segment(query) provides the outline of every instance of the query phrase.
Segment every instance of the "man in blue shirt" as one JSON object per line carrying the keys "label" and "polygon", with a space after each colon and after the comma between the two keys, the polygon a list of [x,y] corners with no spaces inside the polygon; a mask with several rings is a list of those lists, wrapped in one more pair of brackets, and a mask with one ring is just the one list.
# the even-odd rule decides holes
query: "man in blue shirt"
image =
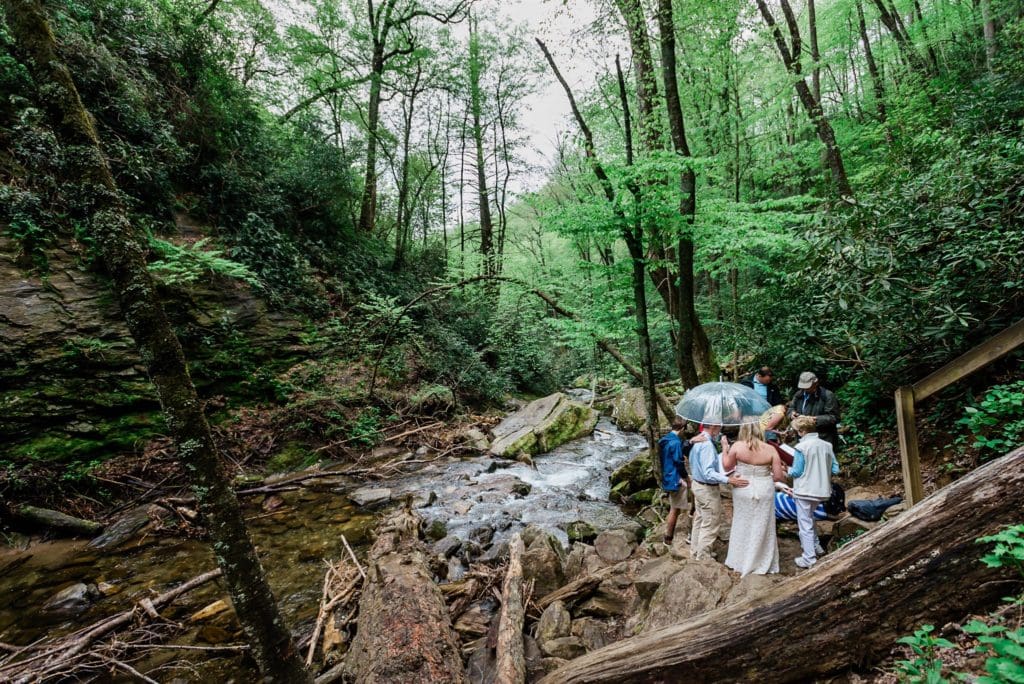
{"label": "man in blue shirt", "polygon": [[773,406],[785,403],[782,395],[776,384],[773,381],[774,375],[772,369],[767,366],[763,366],[754,373],[748,377],[740,381],[741,384],[752,388],[771,405]]}
{"label": "man in blue shirt", "polygon": [[692,447],[691,441],[683,441],[680,436],[686,421],[677,415],[672,422],[671,430],[659,440],[658,447],[662,476],[661,488],[667,493],[670,508],[666,522],[664,542],[671,545],[680,511],[689,509],[686,493],[689,479],[687,473],[684,459]]}
{"label": "man in blue shirt", "polygon": [[[745,487],[750,483],[744,478],[723,472],[720,455],[714,442],[721,432],[721,425],[705,425],[703,433],[708,439],[695,443],[690,454],[690,462],[692,473],[692,487],[696,508],[691,529],[691,557],[697,560],[714,557],[710,548],[719,534],[722,521],[722,505],[719,485],[728,483],[735,487]],[[729,447],[728,439],[722,435],[722,450],[727,451]]]}

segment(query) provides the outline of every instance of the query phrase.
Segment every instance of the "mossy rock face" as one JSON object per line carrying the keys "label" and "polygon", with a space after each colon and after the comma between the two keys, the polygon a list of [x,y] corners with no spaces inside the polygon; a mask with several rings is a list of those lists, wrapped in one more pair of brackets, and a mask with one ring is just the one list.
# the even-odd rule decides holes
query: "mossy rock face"
{"label": "mossy rock face", "polygon": [[625,431],[639,431],[645,423],[647,418],[643,388],[627,387],[621,391],[612,403],[612,418],[618,428]]}
{"label": "mossy rock face", "polygon": [[570,399],[562,393],[556,393],[532,402],[525,407],[509,416],[493,429],[494,439],[489,450],[492,454],[499,457],[514,458],[521,455],[534,455],[549,451],[566,442],[591,434],[599,418],[596,411]]}
{"label": "mossy rock face", "polygon": [[658,488],[658,483],[652,468],[652,453],[646,449],[622,465],[611,474],[610,479],[613,494],[621,498],[630,497],[640,492]]}
{"label": "mossy rock face", "polygon": [[269,459],[266,466],[267,472],[273,473],[291,471],[296,470],[311,464],[316,459],[315,455],[306,448],[303,444],[296,442],[288,442],[279,452]]}

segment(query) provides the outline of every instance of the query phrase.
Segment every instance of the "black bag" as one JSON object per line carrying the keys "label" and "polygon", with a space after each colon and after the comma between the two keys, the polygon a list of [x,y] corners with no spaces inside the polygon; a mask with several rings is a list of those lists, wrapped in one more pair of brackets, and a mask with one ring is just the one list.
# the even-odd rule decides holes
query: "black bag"
{"label": "black bag", "polygon": [[829,499],[823,503],[825,512],[829,516],[835,516],[846,510],[845,491],[842,486],[836,483],[831,483],[831,494]]}
{"label": "black bag", "polygon": [[855,517],[864,521],[878,521],[883,515],[888,508],[902,502],[902,497],[895,497],[891,498],[880,498],[872,500],[858,500],[850,501],[847,506],[849,512]]}

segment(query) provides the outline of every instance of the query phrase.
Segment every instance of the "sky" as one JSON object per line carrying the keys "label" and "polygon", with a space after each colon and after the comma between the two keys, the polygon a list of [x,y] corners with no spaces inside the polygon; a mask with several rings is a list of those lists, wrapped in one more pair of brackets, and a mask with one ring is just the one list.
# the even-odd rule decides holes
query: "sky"
{"label": "sky", "polygon": [[[624,39],[620,42],[607,39],[597,42],[594,32],[586,31],[598,18],[597,3],[587,0],[499,0],[500,12],[510,23],[525,23],[532,38],[539,37],[547,45],[561,72],[578,98],[594,86],[598,75],[611,72],[616,51],[623,54],[625,65],[629,64],[629,51]],[[535,47],[537,61],[544,66],[537,91],[524,102],[521,120],[531,141],[531,149],[523,154],[535,170],[521,179],[517,192],[539,189],[546,178],[546,171],[555,160],[559,134],[578,130],[564,91],[551,72],[539,49]]]}

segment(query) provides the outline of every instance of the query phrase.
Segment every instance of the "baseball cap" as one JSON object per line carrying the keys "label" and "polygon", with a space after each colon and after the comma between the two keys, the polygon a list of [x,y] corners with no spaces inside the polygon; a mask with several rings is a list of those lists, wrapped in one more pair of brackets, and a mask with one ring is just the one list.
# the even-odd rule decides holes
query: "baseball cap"
{"label": "baseball cap", "polygon": [[813,372],[805,371],[799,376],[798,387],[800,389],[809,389],[813,383],[817,381],[817,376]]}

